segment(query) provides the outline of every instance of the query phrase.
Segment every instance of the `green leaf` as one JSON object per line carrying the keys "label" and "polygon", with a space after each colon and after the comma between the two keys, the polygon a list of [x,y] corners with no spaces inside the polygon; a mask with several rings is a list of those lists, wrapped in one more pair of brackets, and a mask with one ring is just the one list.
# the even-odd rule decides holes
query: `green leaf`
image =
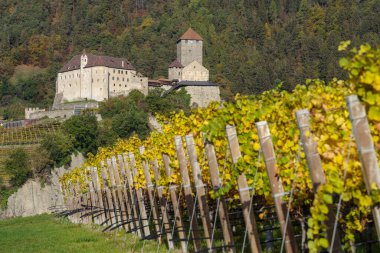
{"label": "green leaf", "polygon": [[328,249],[328,244],[329,244],[327,239],[325,238],[320,238],[318,242],[318,243],[321,247],[326,249],[327,247]]}
{"label": "green leaf", "polygon": [[333,203],[333,199],[331,195],[327,194],[324,194],[323,196],[323,200],[328,204],[332,204]]}
{"label": "green leaf", "polygon": [[371,106],[368,113],[368,118],[371,120],[380,121],[380,109],[379,107]]}

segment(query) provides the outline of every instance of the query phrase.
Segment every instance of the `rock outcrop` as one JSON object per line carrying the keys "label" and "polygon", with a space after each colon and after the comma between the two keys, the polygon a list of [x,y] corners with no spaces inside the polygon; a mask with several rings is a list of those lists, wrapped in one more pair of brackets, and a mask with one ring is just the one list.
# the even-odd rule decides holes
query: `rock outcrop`
{"label": "rock outcrop", "polygon": [[30,179],[16,192],[9,197],[8,202],[7,209],[0,214],[0,218],[8,218],[22,216],[22,217],[36,215],[44,213],[50,213],[57,209],[61,209],[64,205],[64,201],[61,186],[59,182],[59,179],[64,173],[73,168],[81,166],[83,163],[84,159],[82,155],[72,156],[72,162],[69,169],[62,168],[55,168],[51,174],[50,183],[44,185],[36,179]]}

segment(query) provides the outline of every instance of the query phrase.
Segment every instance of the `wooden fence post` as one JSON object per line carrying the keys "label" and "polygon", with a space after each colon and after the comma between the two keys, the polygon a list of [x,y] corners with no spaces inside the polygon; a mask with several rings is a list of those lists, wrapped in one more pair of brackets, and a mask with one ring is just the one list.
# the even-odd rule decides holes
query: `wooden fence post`
{"label": "wooden fence post", "polygon": [[82,217],[83,212],[82,201],[83,197],[81,193],[80,192],[80,187],[79,183],[76,183],[74,187],[75,194],[76,198],[76,202],[77,216],[78,223],[84,223],[84,221]]}
{"label": "wooden fence post", "polygon": [[120,218],[124,228],[126,231],[130,231],[130,228],[127,221],[127,211],[125,205],[125,200],[122,192],[122,188],[120,180],[119,171],[117,166],[116,157],[112,155],[111,160],[111,165],[110,170],[112,170],[115,183],[115,187],[117,195],[118,202],[120,215]]}
{"label": "wooden fence post", "polygon": [[153,171],[156,184],[157,194],[159,199],[160,207],[162,215],[163,228],[165,229],[165,233],[167,238],[168,247],[170,251],[171,250],[174,249],[174,245],[172,235],[170,229],[170,223],[167,211],[167,203],[168,201],[164,195],[163,189],[163,185],[162,187],[159,182],[160,176],[158,163],[157,158],[155,158],[152,163]]}
{"label": "wooden fence post", "polygon": [[102,173],[101,176],[106,199],[108,212],[110,226],[117,223],[115,209],[113,203],[111,192],[109,188],[108,178],[107,173],[107,171],[104,164],[104,161],[102,161],[101,164]]}
{"label": "wooden fence post", "polygon": [[97,193],[96,189],[96,185],[93,179],[93,173],[94,169],[93,167],[89,167],[90,175],[90,179],[89,183],[90,187],[90,191],[92,191],[93,200],[92,206],[94,223],[100,225],[101,223],[101,215],[98,214],[101,213],[101,210]]}
{"label": "wooden fence post", "polygon": [[[346,96],[346,101],[349,112],[350,118],[352,125],[353,132],[355,139],[360,158],[363,175],[367,190],[368,194],[371,194],[372,185],[375,185],[380,190],[380,174],[378,162],[376,155],[376,152],[370,130],[366,113],[365,108],[361,103],[356,95]],[[380,206],[375,206],[372,210],[375,225],[378,237],[378,240],[380,240]]]}
{"label": "wooden fence post", "polygon": [[270,183],[272,194],[275,204],[277,214],[280,225],[282,235],[285,239],[285,248],[287,253],[292,253],[297,252],[297,249],[291,224],[290,218],[286,224],[286,219],[288,208],[282,198],[285,195],[281,179],[279,175],[278,169],[276,165],[276,159],[272,141],[268,125],[266,121],[262,121],[256,123],[257,130],[264,159]]}
{"label": "wooden fence post", "polygon": [[179,162],[180,172],[182,180],[183,188],[185,196],[185,200],[190,221],[190,225],[191,229],[193,242],[195,251],[199,251],[201,249],[200,238],[198,231],[197,219],[196,208],[192,194],[191,185],[188,172],[187,163],[183,146],[181,136],[175,136],[175,144],[177,156]]}
{"label": "wooden fence post", "polygon": [[[318,152],[317,145],[313,138],[315,136],[311,133],[310,122],[310,112],[306,109],[296,111],[297,126],[300,131],[300,136],[302,144],[303,150],[305,154],[309,171],[313,186],[314,193],[316,193],[319,186],[326,183],[325,176],[324,172],[322,168],[322,164],[320,156]],[[336,231],[334,242],[332,240],[335,221],[335,217],[334,208],[333,204],[329,204],[328,207],[329,211],[328,214],[328,218],[326,222],[329,245],[333,244],[333,252],[342,252],[342,249],[340,241],[340,234]]]}
{"label": "wooden fence post", "polygon": [[[96,223],[94,213],[96,208],[96,204],[94,190],[93,185],[91,180],[87,179],[87,183],[89,191],[88,190],[89,200],[87,206],[89,213],[90,211],[91,217],[90,222],[92,223]],[[86,168],[86,170],[91,170],[88,168]]]}
{"label": "wooden fence post", "polygon": [[128,184],[129,191],[132,207],[134,218],[133,216],[133,221],[135,225],[136,231],[139,237],[143,237],[143,231],[140,214],[139,215],[137,196],[136,189],[132,186],[134,186],[133,178],[129,164],[127,160],[127,155],[123,153],[123,159],[125,167],[126,176]]}
{"label": "wooden fence post", "polygon": [[[259,239],[259,235],[257,230],[257,226],[252,205],[250,193],[250,189],[251,189],[248,185],[246,177],[244,173],[239,175],[237,181],[239,194],[243,212],[247,233],[249,240],[250,244],[251,252],[262,252],[261,247]],[[237,136],[236,128],[233,126],[226,126],[226,133],[233,164],[237,165],[238,159],[242,157]]]}
{"label": "wooden fence post", "polygon": [[99,205],[99,207],[103,213],[99,217],[101,224],[103,224],[107,219],[107,214],[105,206],[103,201],[103,197],[99,179],[97,169],[98,168],[94,167],[92,169],[92,178],[94,185],[95,190],[96,192]]}
{"label": "wooden fence post", "polygon": [[[143,193],[142,188],[138,187],[139,188],[135,187],[136,189],[137,198],[142,225],[143,230],[144,234],[144,238],[150,237],[151,233],[150,235],[149,223],[145,206],[144,196]],[[130,163],[132,170],[132,174],[134,178],[137,178],[138,176],[134,154],[130,151],[129,154]]]}
{"label": "wooden fence post", "polygon": [[128,223],[129,231],[133,233],[135,233],[136,232],[135,221],[133,217],[132,209],[132,204],[129,197],[127,187],[126,177],[125,166],[122,155],[118,154],[118,162],[121,174],[121,177],[117,170],[117,175],[115,172],[117,183],[120,187],[122,192],[123,204],[126,209],[126,219]]}
{"label": "wooden fence post", "polygon": [[121,222],[121,215],[119,202],[116,190],[116,185],[114,175],[114,171],[113,171],[111,159],[108,158],[106,159],[108,172],[109,180],[111,185],[110,189],[112,197],[115,214],[117,223]]}
{"label": "wooden fence post", "polygon": [[[160,245],[162,242],[162,236],[160,232],[159,217],[158,209],[157,206],[155,193],[154,186],[151,179],[150,171],[148,163],[144,158],[142,162],[146,184],[148,195],[149,200],[151,208],[151,211],[153,215],[153,224],[155,225],[155,229],[157,237],[157,239]],[[145,149],[142,145],[139,149],[140,154],[143,155],[144,153]]]}
{"label": "wooden fence post", "polygon": [[[226,252],[231,253],[235,253],[236,249],[234,243],[232,232],[228,215],[228,211],[225,199],[224,197],[219,197],[219,205],[218,212],[223,234],[224,242],[227,247]],[[210,172],[211,180],[214,190],[218,190],[222,185],[219,174],[219,170],[214,146],[210,143],[206,143],[205,149],[206,151],[206,155],[208,162]]]}
{"label": "wooden fence post", "polygon": [[186,145],[187,149],[191,167],[192,169],[192,173],[195,186],[196,193],[198,200],[201,217],[203,226],[204,234],[206,241],[207,248],[212,249],[211,237],[212,231],[209,211],[206,193],[205,186],[202,180],[202,175],[198,161],[193,135],[185,135]]}
{"label": "wooden fence post", "polygon": [[[175,219],[175,226],[176,226],[180,242],[181,248],[183,253],[187,253],[187,245],[185,241],[186,240],[185,229],[181,215],[180,209],[177,196],[176,189],[178,186],[174,184],[170,184],[170,185],[168,189],[173,207]],[[168,155],[162,153],[162,157],[167,177],[169,178],[172,177],[173,172],[170,166],[170,159]]]}

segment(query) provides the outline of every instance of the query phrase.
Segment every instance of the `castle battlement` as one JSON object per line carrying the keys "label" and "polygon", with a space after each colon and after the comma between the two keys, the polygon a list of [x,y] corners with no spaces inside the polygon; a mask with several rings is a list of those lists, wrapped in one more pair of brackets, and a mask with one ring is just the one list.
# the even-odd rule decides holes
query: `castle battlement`
{"label": "castle battlement", "polygon": [[25,108],[25,119],[31,119],[31,114],[39,112],[43,112],[47,110],[43,109],[38,108],[40,107],[27,107],[29,108]]}

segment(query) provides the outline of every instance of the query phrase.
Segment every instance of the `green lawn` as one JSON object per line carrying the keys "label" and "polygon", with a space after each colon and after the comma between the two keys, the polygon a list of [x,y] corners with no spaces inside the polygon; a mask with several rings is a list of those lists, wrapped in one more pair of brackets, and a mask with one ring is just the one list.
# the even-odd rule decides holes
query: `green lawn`
{"label": "green lawn", "polygon": [[[135,236],[131,234],[127,234],[121,231],[102,233],[99,228],[92,227],[88,225],[78,225],[70,223],[68,220],[48,215],[41,215],[32,217],[8,219],[10,220],[0,221],[0,252],[12,253],[35,252],[73,253],[78,252],[99,252],[103,253],[110,252],[114,253],[121,252],[142,252],[143,242]],[[157,248],[157,241],[146,241],[143,252],[156,252]],[[165,245],[161,245],[159,252],[166,252],[167,250]]]}

